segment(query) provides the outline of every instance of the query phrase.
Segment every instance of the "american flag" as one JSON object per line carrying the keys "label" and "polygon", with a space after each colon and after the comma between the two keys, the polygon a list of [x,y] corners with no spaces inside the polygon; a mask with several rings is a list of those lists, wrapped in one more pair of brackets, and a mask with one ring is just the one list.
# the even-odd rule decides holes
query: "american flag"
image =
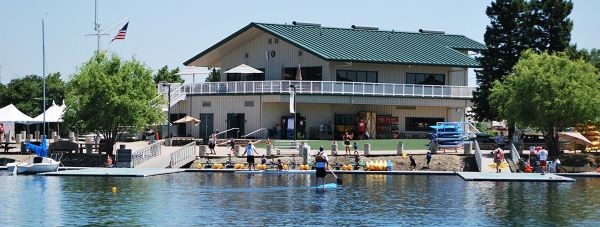
{"label": "american flag", "polygon": [[125,36],[127,31],[128,23],[130,22],[127,22],[114,38],[111,41],[111,42],[118,39],[121,40],[125,39]]}

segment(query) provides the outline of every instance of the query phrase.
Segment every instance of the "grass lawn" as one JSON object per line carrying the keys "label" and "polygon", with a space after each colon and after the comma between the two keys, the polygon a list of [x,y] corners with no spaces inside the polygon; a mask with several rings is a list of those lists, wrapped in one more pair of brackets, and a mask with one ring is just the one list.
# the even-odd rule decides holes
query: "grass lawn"
{"label": "grass lawn", "polygon": [[[355,140],[351,141],[351,146],[355,141],[359,146],[359,150],[364,150],[364,144],[367,143],[371,144],[371,150],[396,150],[398,142],[404,142],[404,149],[409,150],[426,150],[428,141],[427,139],[378,139],[376,140]],[[308,140],[309,146],[313,149],[318,149],[319,146],[323,146],[325,150],[331,150],[332,140]],[[336,141],[338,146],[338,150],[343,150],[344,148],[343,141]],[[255,144],[257,148],[266,148],[266,145],[264,143]],[[282,141],[281,139],[277,141]]]}

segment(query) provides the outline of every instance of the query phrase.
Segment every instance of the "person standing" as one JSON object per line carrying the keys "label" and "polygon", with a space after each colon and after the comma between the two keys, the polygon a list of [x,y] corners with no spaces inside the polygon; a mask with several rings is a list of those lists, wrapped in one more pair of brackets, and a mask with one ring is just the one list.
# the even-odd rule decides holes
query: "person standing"
{"label": "person standing", "polygon": [[505,142],[505,138],[503,134],[503,132],[499,132],[498,136],[496,138],[496,143],[498,147],[503,148],[504,148]]}
{"label": "person standing", "polygon": [[349,135],[348,131],[346,131],[343,137],[345,148],[346,155],[350,155],[351,154],[350,145],[351,141],[349,141],[353,138]]}
{"label": "person standing", "polygon": [[538,153],[539,158],[540,162],[540,166],[542,167],[542,175],[546,173],[547,171],[547,167],[548,151],[546,149],[542,148]]}
{"label": "person standing", "polygon": [[246,145],[244,153],[243,152],[242,156],[245,155],[247,156],[248,167],[250,171],[252,167],[253,170],[256,170],[255,162],[254,158],[255,154],[258,154],[255,149],[255,146],[251,143],[253,142],[250,142]]}
{"label": "person standing", "polygon": [[416,171],[416,162],[412,155],[409,155],[410,165],[410,170],[415,171]]}
{"label": "person standing", "polygon": [[365,138],[366,127],[366,123],[365,123],[364,119],[360,119],[360,121],[358,123],[358,128],[359,140],[364,140]]}
{"label": "person standing", "polygon": [[504,152],[500,146],[499,144],[496,149],[493,152],[494,163],[496,164],[496,173],[501,173],[501,169],[500,168],[501,164],[504,159]]}
{"label": "person standing", "polygon": [[210,154],[215,154],[216,156],[216,152],[214,148],[215,148],[217,140],[216,132],[214,131],[213,131],[209,138],[208,145],[210,150]]}
{"label": "person standing", "polygon": [[320,185],[319,184],[319,179],[320,179],[322,183],[320,184],[325,185],[325,178],[327,174],[326,169],[327,171],[328,165],[328,159],[326,155],[323,151],[319,151],[316,156],[315,158],[316,178],[316,186]]}
{"label": "person standing", "polygon": [[432,155],[430,151],[428,151],[426,157],[427,170],[428,168],[429,170],[429,165],[431,161],[432,157]]}

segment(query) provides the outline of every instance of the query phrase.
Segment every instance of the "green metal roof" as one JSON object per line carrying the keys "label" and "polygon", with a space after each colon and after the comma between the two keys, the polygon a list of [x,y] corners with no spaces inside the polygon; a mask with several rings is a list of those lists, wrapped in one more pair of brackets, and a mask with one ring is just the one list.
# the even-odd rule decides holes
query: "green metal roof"
{"label": "green metal roof", "polygon": [[316,26],[302,26],[260,23],[252,23],[184,63],[187,65],[236,36],[253,27],[258,28],[317,56],[328,61],[344,61],[374,63],[405,64],[434,65],[469,67],[479,67],[479,63],[473,58],[457,50],[473,50],[477,51],[485,49],[485,45],[461,35],[454,35],[385,31],[322,27]]}

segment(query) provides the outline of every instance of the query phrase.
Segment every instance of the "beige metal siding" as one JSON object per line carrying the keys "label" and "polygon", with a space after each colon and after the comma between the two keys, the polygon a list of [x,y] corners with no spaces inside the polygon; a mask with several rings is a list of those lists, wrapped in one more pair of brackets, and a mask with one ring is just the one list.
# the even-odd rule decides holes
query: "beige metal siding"
{"label": "beige metal siding", "polygon": [[[464,107],[471,105],[469,100],[429,99],[405,98],[392,98],[349,96],[334,96],[302,95],[297,98],[297,111],[307,117],[307,127],[316,127],[324,123],[333,122],[334,114],[355,114],[366,111],[375,112],[380,115],[390,115],[398,117],[400,130],[405,131],[405,117],[432,117],[443,118],[447,121],[461,121],[464,114]],[[289,114],[289,95],[281,95],[234,95],[232,96],[193,96],[193,116],[198,117],[200,113],[214,113],[214,129],[226,130],[227,113],[245,113],[245,134],[261,128],[270,128],[279,122],[280,118]],[[171,108],[171,113],[189,113],[189,96],[188,99],[180,102]],[[255,106],[249,107],[244,105],[246,101],[253,101]],[[211,107],[203,107],[201,102],[211,102]],[[192,128],[192,135],[198,136],[198,128]]]}
{"label": "beige metal siding", "polygon": [[[263,32],[258,37],[242,45],[238,48],[227,54],[223,58],[223,71],[230,69],[241,64],[246,64],[252,67],[265,69],[265,80],[282,80],[282,67],[297,67],[299,63],[303,67],[321,66],[324,73],[329,71],[329,66],[327,62],[305,51],[302,51],[302,56],[298,56],[298,53],[301,49],[279,39],[277,45],[275,42],[275,37],[269,34]],[[275,57],[270,56],[271,51],[275,51]],[[226,76],[223,76],[222,81],[226,81]],[[248,53],[248,59],[244,58],[246,53]],[[271,45],[267,42],[271,39]],[[267,52],[269,55],[267,58]]]}

